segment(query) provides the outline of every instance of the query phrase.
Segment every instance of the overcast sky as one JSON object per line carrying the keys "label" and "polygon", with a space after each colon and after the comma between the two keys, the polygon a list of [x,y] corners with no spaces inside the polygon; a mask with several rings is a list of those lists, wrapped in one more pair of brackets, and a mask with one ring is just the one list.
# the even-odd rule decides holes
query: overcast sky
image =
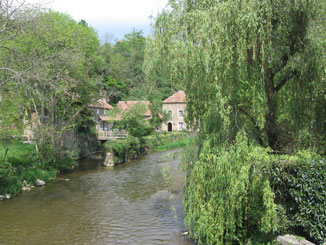
{"label": "overcast sky", "polygon": [[111,39],[111,41],[122,39],[125,34],[129,33],[135,29],[136,31],[143,30],[145,35],[149,34],[151,21],[149,17],[154,16],[165,6],[168,0],[90,0],[28,0],[28,2],[35,3],[35,2],[40,3],[52,9],[68,14],[77,21],[83,19],[92,27],[98,31],[99,38],[103,41],[106,39]]}

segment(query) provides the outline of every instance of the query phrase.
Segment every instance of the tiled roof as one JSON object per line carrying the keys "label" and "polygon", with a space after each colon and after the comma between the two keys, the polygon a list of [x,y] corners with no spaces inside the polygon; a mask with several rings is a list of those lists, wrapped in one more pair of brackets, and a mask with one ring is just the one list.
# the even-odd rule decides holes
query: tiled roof
{"label": "tiled roof", "polygon": [[178,92],[174,94],[162,102],[165,103],[185,103],[186,101],[186,95],[184,91],[178,91]]}
{"label": "tiled roof", "polygon": [[89,107],[96,108],[111,109],[113,109],[113,107],[104,100],[106,99],[99,99],[99,100],[94,103],[95,104],[90,104]]}
{"label": "tiled roof", "polygon": [[150,102],[148,101],[119,101],[117,105],[117,108],[119,108],[125,111],[131,110],[130,109],[130,108],[137,104],[144,104],[146,107],[146,113],[145,111],[144,116],[149,116],[149,117],[151,116],[151,112],[149,108]]}
{"label": "tiled roof", "polygon": [[119,113],[113,116],[99,116],[100,120],[103,121],[118,121],[122,120],[122,115],[123,115],[122,111],[124,112],[126,112],[130,110],[134,105],[139,104],[144,104],[146,107],[146,111],[143,115],[147,117],[151,117],[151,112],[149,108],[150,102],[148,101],[119,101],[117,105],[117,108],[121,110]]}

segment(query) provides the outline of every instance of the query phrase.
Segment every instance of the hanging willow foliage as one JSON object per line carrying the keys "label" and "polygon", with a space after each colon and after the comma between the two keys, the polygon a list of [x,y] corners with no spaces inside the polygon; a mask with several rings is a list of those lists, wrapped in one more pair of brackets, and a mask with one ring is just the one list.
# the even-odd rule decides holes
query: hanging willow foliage
{"label": "hanging willow foliage", "polygon": [[[276,151],[283,150],[287,146],[293,147],[303,143],[300,136],[309,134],[315,139],[324,132],[322,126],[326,121],[326,112],[319,108],[320,104],[326,105],[324,92],[326,88],[325,75],[325,1],[319,0],[209,0],[170,0],[168,6],[155,20],[153,37],[149,38],[145,66],[148,79],[155,82],[163,69],[167,73],[172,83],[182,83],[186,91],[188,100],[187,106],[189,123],[195,127],[200,127],[202,133],[206,134],[206,139],[211,137],[213,144],[234,140],[236,133],[242,128],[262,146],[269,146]],[[321,141],[309,141],[318,145]]]}
{"label": "hanging willow foliage", "polygon": [[185,210],[185,224],[190,230],[191,236],[200,244],[233,244],[234,242],[242,244],[258,233],[266,234],[278,229],[278,219],[274,202],[274,194],[271,189],[268,181],[265,177],[262,170],[263,163],[268,157],[267,151],[261,148],[250,145],[248,146],[246,137],[242,133],[239,134],[234,145],[229,146],[212,148],[204,146],[199,161],[195,163],[187,179],[184,202]]}

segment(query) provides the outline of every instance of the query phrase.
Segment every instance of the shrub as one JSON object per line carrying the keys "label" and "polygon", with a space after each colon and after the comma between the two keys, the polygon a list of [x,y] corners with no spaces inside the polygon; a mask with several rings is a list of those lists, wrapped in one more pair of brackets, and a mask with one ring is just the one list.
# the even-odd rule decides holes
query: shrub
{"label": "shrub", "polygon": [[162,133],[155,133],[151,135],[144,137],[140,138],[129,136],[128,138],[115,140],[106,142],[103,149],[104,153],[107,152],[113,152],[115,157],[114,163],[122,162],[134,159],[143,154],[149,152],[156,150],[160,145],[166,145],[166,149],[174,148],[180,146],[180,147],[185,145],[188,142],[186,141],[174,144],[170,144],[178,140],[183,139],[189,135],[184,132],[176,132],[168,134]]}
{"label": "shrub", "polygon": [[293,157],[287,156],[277,156],[273,157],[272,162],[266,170],[276,197],[276,202],[283,206],[288,220],[288,227],[282,232],[291,232],[297,235],[303,236],[309,240],[318,244],[325,242],[326,234],[326,160],[319,157],[308,154],[300,153]]}
{"label": "shrub", "polygon": [[37,178],[45,181],[47,181],[56,176],[56,169],[44,170],[36,168],[28,168],[21,171],[21,178],[22,180],[26,180],[29,183],[34,184]]}
{"label": "shrub", "polygon": [[5,193],[13,194],[21,190],[21,187],[22,183],[19,178],[15,175],[15,170],[10,163],[5,162],[1,162],[3,163],[0,163],[0,194],[7,194]]}
{"label": "shrub", "polygon": [[121,161],[125,161],[136,158],[139,154],[142,146],[140,141],[137,137],[129,136],[128,138],[111,141],[109,141],[105,144],[104,148],[104,152],[113,152],[115,157],[119,159],[118,161],[123,160]]}

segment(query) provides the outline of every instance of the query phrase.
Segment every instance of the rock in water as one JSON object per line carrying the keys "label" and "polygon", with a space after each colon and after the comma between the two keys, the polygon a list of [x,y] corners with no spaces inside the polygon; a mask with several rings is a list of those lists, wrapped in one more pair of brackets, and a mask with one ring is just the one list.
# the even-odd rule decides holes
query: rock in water
{"label": "rock in water", "polygon": [[10,194],[6,194],[5,197],[5,199],[9,200],[11,197],[11,195]]}
{"label": "rock in water", "polygon": [[5,198],[5,196],[1,195],[0,196],[0,201],[4,200]]}
{"label": "rock in water", "polygon": [[111,152],[107,152],[105,157],[104,159],[103,166],[110,167],[114,166],[115,165],[114,162],[114,157],[112,153]]}
{"label": "rock in water", "polygon": [[44,186],[45,185],[45,181],[37,179],[35,182],[36,186]]}

